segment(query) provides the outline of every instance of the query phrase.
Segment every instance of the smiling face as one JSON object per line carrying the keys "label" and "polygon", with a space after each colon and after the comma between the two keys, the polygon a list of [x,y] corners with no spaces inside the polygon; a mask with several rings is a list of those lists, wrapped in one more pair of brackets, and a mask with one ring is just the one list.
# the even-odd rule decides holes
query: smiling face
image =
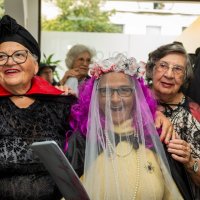
{"label": "smiling face", "polygon": [[[16,64],[10,56],[9,58],[7,62],[7,63],[2,66],[0,66],[0,85],[6,89],[7,90],[14,94],[18,94],[25,93],[30,89],[31,85],[31,80],[38,70],[38,66],[37,62],[30,52],[28,52],[27,59],[24,63],[20,64]],[[24,46],[16,42],[4,42],[0,44],[0,52],[4,53],[8,55],[12,55],[15,51],[20,50],[27,50]]]}
{"label": "smiling face", "polygon": [[101,112],[105,114],[107,109],[110,111],[112,118],[113,124],[118,125],[131,118],[132,118],[133,104],[134,103],[133,96],[134,95],[133,90],[133,85],[128,75],[127,75],[123,73],[111,72],[102,76],[99,82],[98,90],[99,92],[99,105]]}
{"label": "smiling face", "polygon": [[[181,86],[183,85],[185,76],[186,66],[186,59],[183,55],[176,53],[172,53],[165,56],[158,61],[157,61],[153,70],[153,89],[157,98],[158,98],[166,102],[166,101],[175,102]],[[162,64],[166,65],[170,68],[169,69],[165,71],[164,69],[160,70],[159,68]],[[183,72],[176,72],[178,68],[179,66],[182,71]]]}

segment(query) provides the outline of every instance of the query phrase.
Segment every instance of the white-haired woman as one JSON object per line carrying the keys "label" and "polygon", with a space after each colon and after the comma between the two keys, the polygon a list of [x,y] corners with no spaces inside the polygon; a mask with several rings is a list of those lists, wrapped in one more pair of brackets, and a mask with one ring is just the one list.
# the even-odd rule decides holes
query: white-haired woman
{"label": "white-haired woman", "polygon": [[69,70],[65,72],[64,76],[63,77],[60,82],[61,85],[65,85],[71,87],[71,89],[77,92],[77,88],[79,83],[86,79],[88,74],[89,65],[92,61],[92,60],[95,55],[96,54],[94,49],[90,48],[89,47],[82,44],[77,44],[71,47],[66,56],[65,62],[67,67]]}

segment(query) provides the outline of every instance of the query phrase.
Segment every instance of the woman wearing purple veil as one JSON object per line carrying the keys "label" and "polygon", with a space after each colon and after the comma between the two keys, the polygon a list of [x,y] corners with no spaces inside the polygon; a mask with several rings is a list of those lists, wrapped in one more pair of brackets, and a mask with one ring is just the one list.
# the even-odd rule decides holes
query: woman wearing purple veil
{"label": "woman wearing purple veil", "polygon": [[92,78],[81,86],[80,90],[78,103],[72,107],[71,118],[71,125],[75,132],[69,137],[66,155],[77,173],[80,176],[84,186],[91,200],[126,200],[139,199],[143,200],[150,199],[183,199],[182,195],[175,183],[171,175],[170,169],[166,155],[154,124],[155,113],[156,109],[156,103],[152,97],[150,92],[144,84],[141,75],[142,63],[137,63],[134,58],[127,59],[124,55],[118,54],[116,57],[110,58],[98,63],[91,64],[89,72]]}

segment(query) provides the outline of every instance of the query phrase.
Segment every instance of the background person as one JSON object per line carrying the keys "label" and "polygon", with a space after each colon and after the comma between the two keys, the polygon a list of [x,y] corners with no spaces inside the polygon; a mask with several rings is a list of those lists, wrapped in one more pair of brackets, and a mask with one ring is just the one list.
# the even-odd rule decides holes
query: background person
{"label": "background person", "polygon": [[92,60],[96,53],[95,50],[92,49],[84,45],[80,44],[75,44],[77,45],[72,46],[70,50],[67,53],[65,61],[66,65],[68,69],[65,73],[63,77],[60,82],[61,85],[66,85],[70,87],[73,91],[77,92],[79,83],[80,83],[88,77],[88,70],[89,65],[92,61]]}
{"label": "background person", "polygon": [[59,84],[54,78],[54,73],[56,66],[54,65],[49,65],[45,63],[40,63],[39,66],[39,70],[37,74],[37,75],[41,77],[47,81],[51,84],[55,86],[55,85],[59,85]]}
{"label": "background person", "polygon": [[194,71],[194,77],[191,81],[191,83],[190,83],[188,88],[186,90],[186,95],[187,95],[200,105],[200,92],[199,88],[200,84],[200,47],[198,47],[195,52],[195,60],[193,69]]}
{"label": "background person", "polygon": [[[154,120],[156,108],[156,104],[149,91],[140,78],[139,69],[141,67],[134,58],[127,59],[124,55],[120,54],[117,56],[92,65],[90,71],[92,78],[88,80],[81,86],[78,103],[72,107],[71,118],[71,125],[74,130],[74,134],[72,134],[68,141],[68,148],[66,153],[75,170],[82,179],[84,185],[91,199],[95,200],[99,199],[145,199],[183,199],[177,188],[169,172],[168,162],[157,132],[154,125]],[[186,186],[183,193],[190,189]],[[186,195],[188,200],[192,197]]]}
{"label": "background person", "polygon": [[53,180],[42,164],[29,147],[29,145],[36,141],[55,140],[61,148],[63,148],[65,137],[65,133],[69,128],[68,119],[70,111],[70,105],[74,100],[74,96],[64,96],[62,91],[57,89],[46,81],[36,75],[38,71],[40,58],[40,50],[38,44],[31,34],[23,27],[17,23],[14,19],[6,14],[0,21],[0,128],[1,126],[0,135],[0,200],[58,200],[62,197]]}
{"label": "background person", "polygon": [[168,150],[172,155],[174,159],[184,164],[185,168],[190,176],[194,191],[195,195],[195,199],[200,199],[200,172],[199,168],[200,160],[199,162],[200,154],[200,108],[198,104],[188,97],[184,95],[183,91],[187,88],[189,82],[193,76],[191,62],[190,64],[190,59],[186,51],[182,45],[174,43],[172,43],[161,46],[149,54],[149,57],[146,68],[148,70],[146,75],[151,87],[154,94],[158,101],[160,106],[160,110],[170,119],[174,126],[175,130],[181,139],[177,138],[171,140],[168,146]]}

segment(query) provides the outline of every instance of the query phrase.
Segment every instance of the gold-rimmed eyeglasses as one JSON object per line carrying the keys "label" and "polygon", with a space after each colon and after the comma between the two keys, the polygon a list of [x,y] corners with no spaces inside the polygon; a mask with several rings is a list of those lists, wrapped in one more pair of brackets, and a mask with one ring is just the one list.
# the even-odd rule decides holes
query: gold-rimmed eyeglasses
{"label": "gold-rimmed eyeglasses", "polygon": [[21,64],[26,62],[28,55],[29,51],[27,50],[18,50],[14,52],[12,53],[14,54],[9,55],[3,52],[0,52],[0,66],[6,65],[6,64],[8,61],[10,57],[11,57],[13,61],[17,64]]}
{"label": "gold-rimmed eyeglasses", "polygon": [[166,62],[160,61],[162,62],[158,62],[155,64],[156,68],[157,71],[165,73],[166,72],[170,69],[172,70],[172,72],[176,75],[180,75],[178,76],[183,75],[185,74],[185,70],[183,66],[177,65],[171,65],[171,66],[170,68],[170,64]]}

